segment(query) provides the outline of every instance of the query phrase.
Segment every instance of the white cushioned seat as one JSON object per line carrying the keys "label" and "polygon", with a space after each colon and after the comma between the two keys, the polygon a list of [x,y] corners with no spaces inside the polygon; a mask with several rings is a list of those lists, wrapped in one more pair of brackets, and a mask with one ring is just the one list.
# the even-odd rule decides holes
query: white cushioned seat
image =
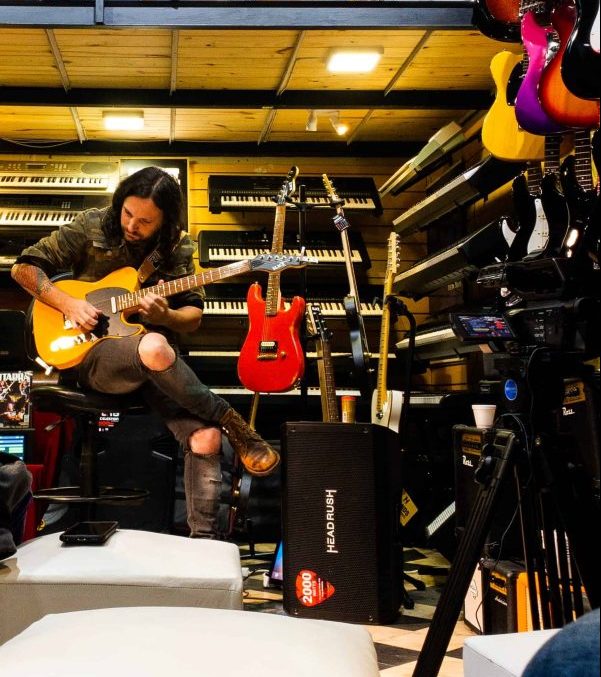
{"label": "white cushioned seat", "polygon": [[22,544],[18,549],[16,555],[0,564],[0,643],[15,635],[33,622],[48,614],[87,609],[128,606],[181,606],[241,609],[243,587],[239,551],[235,544],[134,530],[118,530],[103,546],[64,546],[59,539],[59,534],[45,535]]}
{"label": "white cushioned seat", "polygon": [[529,661],[540,648],[553,636],[557,633],[558,629],[469,637],[464,641],[463,654],[464,677],[519,677],[524,671]]}
{"label": "white cushioned seat", "polygon": [[132,607],[72,612],[46,616],[0,647],[0,664],[7,674],[22,677],[102,677],[123,675],[157,677],[173,674],[181,677],[298,677],[378,677],[379,673],[373,641],[365,627],[334,622],[294,618],[247,611],[162,607]]}

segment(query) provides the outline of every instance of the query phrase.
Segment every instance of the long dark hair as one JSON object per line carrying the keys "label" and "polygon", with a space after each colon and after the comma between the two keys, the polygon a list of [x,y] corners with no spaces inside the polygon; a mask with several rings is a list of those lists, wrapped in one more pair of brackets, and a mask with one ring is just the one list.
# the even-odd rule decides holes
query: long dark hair
{"label": "long dark hair", "polygon": [[156,166],[150,166],[137,171],[121,181],[114,192],[111,205],[102,222],[102,230],[109,241],[116,244],[122,240],[121,213],[123,203],[127,197],[151,198],[155,204],[163,212],[163,222],[159,232],[158,249],[162,256],[166,259],[179,239],[181,230],[183,199],[181,191],[177,181],[169,174]]}

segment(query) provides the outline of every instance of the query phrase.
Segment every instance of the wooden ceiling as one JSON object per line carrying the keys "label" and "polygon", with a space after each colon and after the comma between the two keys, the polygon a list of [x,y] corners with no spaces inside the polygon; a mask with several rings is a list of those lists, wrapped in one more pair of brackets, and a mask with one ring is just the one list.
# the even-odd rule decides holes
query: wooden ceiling
{"label": "wooden ceiling", "polygon": [[[493,54],[516,46],[492,41],[475,29],[451,27],[262,29],[127,27],[47,27],[31,25],[0,26],[0,133],[2,152],[55,148],[67,153],[117,144],[143,152],[144,147],[189,149],[188,156],[213,147],[272,149],[278,144],[317,149],[327,144],[345,154],[362,147],[379,151],[418,148],[441,127],[451,121],[465,122],[490,106],[494,89],[489,67]],[[381,48],[384,54],[375,71],[366,75],[335,75],[326,71],[326,56],[338,46]],[[102,112],[110,108],[144,110],[145,128],[138,132],[107,132],[102,125]],[[317,132],[305,131],[310,110],[340,110],[340,119],[350,126],[344,139],[337,136],[326,115],[318,116]]]}

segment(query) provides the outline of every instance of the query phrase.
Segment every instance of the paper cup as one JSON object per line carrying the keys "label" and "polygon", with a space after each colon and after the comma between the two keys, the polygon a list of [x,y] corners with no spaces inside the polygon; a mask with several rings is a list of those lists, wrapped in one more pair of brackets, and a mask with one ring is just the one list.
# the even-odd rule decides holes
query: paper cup
{"label": "paper cup", "polygon": [[473,404],[472,406],[476,427],[481,428],[488,428],[492,427],[494,422],[496,409],[496,405],[492,404]]}

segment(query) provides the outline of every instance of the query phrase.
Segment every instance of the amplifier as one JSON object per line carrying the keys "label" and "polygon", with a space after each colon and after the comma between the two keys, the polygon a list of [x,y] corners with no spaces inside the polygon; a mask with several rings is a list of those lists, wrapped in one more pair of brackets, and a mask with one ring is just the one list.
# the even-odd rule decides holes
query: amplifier
{"label": "amplifier", "polygon": [[464,612],[464,620],[467,625],[480,634],[502,634],[526,631],[532,629],[528,606],[529,602],[526,570],[522,564],[505,560],[497,561],[489,559],[482,559],[477,566],[465,599]]}
{"label": "amplifier", "polygon": [[397,433],[383,426],[364,424],[301,422],[283,424],[283,460],[284,609],[293,616],[360,623],[390,623],[397,617],[401,599],[402,553],[399,538],[399,515],[402,490],[400,445]]}
{"label": "amplifier", "polygon": [[[461,539],[476,501],[480,485],[476,480],[476,472],[485,440],[482,429],[462,426],[456,426],[454,440],[455,480],[455,527],[457,542]],[[503,489],[496,508],[484,548],[483,556],[522,559],[523,549],[519,516],[516,512],[518,501],[515,483],[512,476],[508,476],[503,479]]]}

